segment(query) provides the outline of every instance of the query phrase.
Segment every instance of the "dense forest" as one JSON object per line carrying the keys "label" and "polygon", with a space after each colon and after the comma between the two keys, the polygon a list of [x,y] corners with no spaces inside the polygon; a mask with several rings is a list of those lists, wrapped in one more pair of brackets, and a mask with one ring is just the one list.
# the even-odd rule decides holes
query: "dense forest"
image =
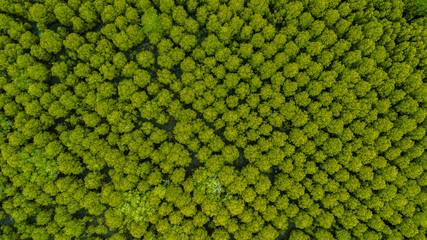
{"label": "dense forest", "polygon": [[374,240],[427,240],[427,0],[0,0],[0,240],[99,240],[103,239],[226,240],[347,240],[351,239]]}

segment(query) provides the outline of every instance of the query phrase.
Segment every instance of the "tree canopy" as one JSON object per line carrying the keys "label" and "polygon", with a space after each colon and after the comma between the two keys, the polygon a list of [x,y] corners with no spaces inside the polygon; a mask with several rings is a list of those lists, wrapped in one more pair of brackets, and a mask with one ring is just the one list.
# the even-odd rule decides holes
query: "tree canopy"
{"label": "tree canopy", "polygon": [[425,240],[427,235],[427,60],[427,2],[422,0],[294,0],[67,0],[27,1],[1,0],[0,9],[0,239],[62,240],[81,239],[204,239],[268,240],[283,239],[408,239]]}

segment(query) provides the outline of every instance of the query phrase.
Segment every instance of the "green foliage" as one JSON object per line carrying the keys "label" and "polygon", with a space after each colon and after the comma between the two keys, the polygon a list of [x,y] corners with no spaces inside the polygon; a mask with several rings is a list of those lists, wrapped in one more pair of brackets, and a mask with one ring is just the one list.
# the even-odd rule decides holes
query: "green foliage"
{"label": "green foliage", "polygon": [[0,120],[0,124],[2,133],[7,133],[11,132],[11,130],[13,126],[13,121],[9,120],[7,117],[4,117]]}
{"label": "green foliage", "polygon": [[141,22],[143,29],[143,30],[146,35],[150,35],[154,33],[161,33],[163,30],[162,23],[161,25],[160,19],[155,8],[151,7],[153,8],[146,9],[144,13],[141,18]]}
{"label": "green foliage", "polygon": [[427,1],[423,0],[404,0],[405,5],[406,9],[405,10],[409,11],[411,14],[425,16],[427,15]]}
{"label": "green foliage", "polygon": [[154,196],[161,197],[165,198],[164,197],[166,190],[163,186],[163,190],[158,188],[150,192],[141,193],[137,190],[130,192],[125,192],[123,196],[124,203],[117,209],[121,212],[127,217],[124,223],[127,223],[131,221],[135,221],[137,223],[143,223],[147,221],[149,217],[153,215],[159,208],[150,204],[149,197]]}
{"label": "green foliage", "polygon": [[423,16],[427,15],[427,1],[423,0],[418,0],[416,6],[418,9],[418,13],[421,15],[425,15]]}
{"label": "green foliage", "polygon": [[51,1],[4,1],[0,3],[0,207],[1,239],[198,239],[331,239],[425,239],[427,229],[426,220],[427,185],[426,130],[426,24],[427,2],[422,0],[281,1],[251,0],[167,0]]}
{"label": "green foliage", "polygon": [[22,152],[20,155],[21,160],[20,167],[26,167],[24,166],[30,164],[35,167],[34,171],[24,173],[24,176],[28,181],[33,182],[37,181],[39,177],[47,177],[47,180],[56,180],[60,173],[57,162],[46,154],[44,150],[38,149],[33,150],[30,154],[26,152]]}

